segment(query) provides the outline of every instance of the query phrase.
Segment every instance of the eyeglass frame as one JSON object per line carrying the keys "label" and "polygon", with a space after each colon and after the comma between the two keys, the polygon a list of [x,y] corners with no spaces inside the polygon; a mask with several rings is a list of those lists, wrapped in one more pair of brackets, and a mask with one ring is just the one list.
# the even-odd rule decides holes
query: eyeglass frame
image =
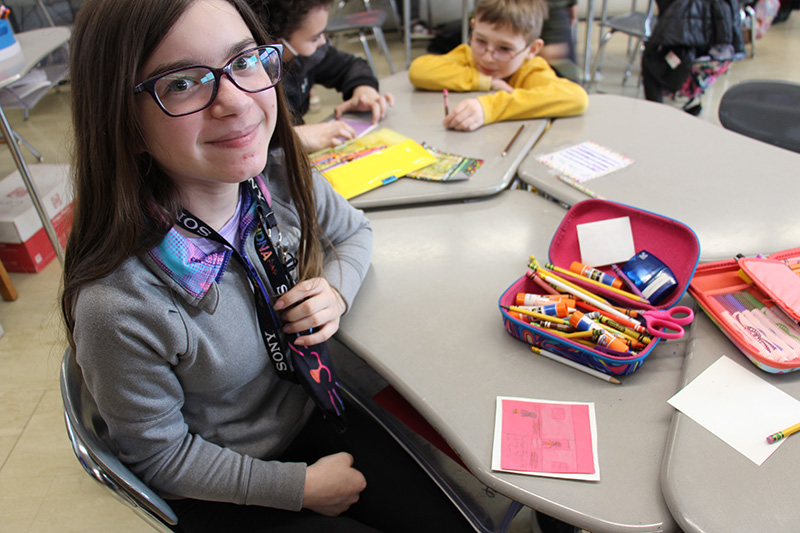
{"label": "eyeglass frame", "polygon": [[[133,87],[134,94],[149,93],[161,110],[170,117],[181,117],[199,112],[209,107],[215,101],[223,75],[227,76],[236,88],[249,94],[259,93],[274,87],[282,80],[283,70],[283,53],[284,45],[276,43],[258,46],[241,51],[229,60],[224,66],[217,68],[204,65],[193,65],[169,70],[141,82]],[[214,85],[210,99],[205,105],[198,109],[187,113],[173,114],[166,109],[156,93],[155,86],[158,81],[166,76],[182,71],[198,68],[208,69],[214,75]],[[267,87],[256,90],[249,90],[241,87],[232,74],[231,67],[234,61],[242,55],[261,49],[275,49],[279,56],[277,81]]]}
{"label": "eyeglass frame", "polygon": [[[495,53],[498,51],[496,47],[490,51],[490,56],[496,61],[500,63],[508,63],[512,61],[517,57],[530,48],[532,43],[528,43],[520,51],[514,52],[510,58],[506,60],[502,60],[495,57]],[[485,53],[490,50],[488,43],[484,48],[482,52],[472,51],[479,56],[481,56]],[[473,46],[473,40],[475,37],[474,33],[470,33],[469,39],[471,50]]]}

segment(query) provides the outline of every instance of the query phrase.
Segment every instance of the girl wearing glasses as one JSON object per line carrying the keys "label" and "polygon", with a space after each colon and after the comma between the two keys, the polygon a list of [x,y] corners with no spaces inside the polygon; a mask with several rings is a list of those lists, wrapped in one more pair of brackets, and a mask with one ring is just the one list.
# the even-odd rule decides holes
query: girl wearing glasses
{"label": "girl wearing glasses", "polygon": [[463,100],[450,110],[443,123],[445,127],[456,130],[471,131],[492,122],[549,117],[564,117],[582,113],[588,105],[588,96],[581,86],[567,79],[558,77],[545,60],[537,56],[544,44],[540,37],[543,22],[549,12],[546,0],[478,0],[475,7],[470,43],[461,45],[445,55],[424,55],[414,60],[409,69],[409,79],[415,87],[428,90],[481,91],[490,93],[478,97]]}
{"label": "girl wearing glasses", "polygon": [[[70,72],[75,139],[73,173],[76,200],[73,227],[66,250],[62,303],[70,344],[106,425],[113,450],[137,476],[168,499],[183,531],[374,531],[395,522],[397,530],[417,530],[416,516],[399,516],[391,507],[400,494],[436,498],[426,491],[427,478],[381,431],[373,431],[358,411],[349,408],[349,428],[342,436],[333,431],[300,385],[281,379],[266,335],[262,335],[259,294],[266,300],[282,335],[296,335],[295,346],[318,344],[331,336],[355,296],[370,262],[372,235],[368,221],[310,169],[294,134],[281,88],[281,47],[272,45],[243,0],[88,0],[83,4],[73,28]],[[270,264],[254,246],[266,223],[271,244],[286,260]],[[266,265],[293,270],[298,282],[291,289],[276,287]],[[459,522],[448,509],[425,512],[418,519],[432,519],[443,530]]]}

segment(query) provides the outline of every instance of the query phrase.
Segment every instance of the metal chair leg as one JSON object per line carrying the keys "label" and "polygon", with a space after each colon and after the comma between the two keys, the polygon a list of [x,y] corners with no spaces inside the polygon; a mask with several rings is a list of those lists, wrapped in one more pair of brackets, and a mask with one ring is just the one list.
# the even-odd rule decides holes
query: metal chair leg
{"label": "metal chair leg", "polygon": [[610,30],[601,35],[600,41],[597,52],[595,55],[594,64],[590,72],[591,72],[587,85],[590,89],[594,87],[596,73],[601,70],[604,49],[614,32],[613,30]]}
{"label": "metal chair leg", "polygon": [[382,51],[387,61],[391,74],[394,74],[395,72],[391,58],[390,51],[387,44],[383,33],[381,28],[376,26],[377,27],[373,27],[373,32],[375,36],[377,43],[379,47]]}
{"label": "metal chair leg", "polygon": [[627,81],[630,76],[634,62],[640,55],[642,48],[642,39],[636,39],[636,46],[631,49],[625,71],[622,81],[622,86],[626,85]]}
{"label": "metal chair leg", "polygon": [[359,29],[358,36],[363,46],[365,53],[367,61],[372,71],[375,78],[378,78],[378,74],[372,57],[366,37],[365,33]]}

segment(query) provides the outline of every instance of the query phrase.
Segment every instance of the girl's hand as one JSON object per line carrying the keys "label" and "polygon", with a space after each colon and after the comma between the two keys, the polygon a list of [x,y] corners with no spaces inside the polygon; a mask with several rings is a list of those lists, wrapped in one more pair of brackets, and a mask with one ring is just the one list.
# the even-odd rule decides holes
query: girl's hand
{"label": "girl's hand", "polygon": [[483,125],[485,120],[482,106],[478,100],[474,98],[470,98],[462,101],[445,117],[443,123],[446,128],[451,129],[465,131],[473,131]]}
{"label": "girl's hand", "polygon": [[299,137],[304,148],[308,153],[313,152],[341,144],[347,140],[355,138],[356,132],[350,125],[342,121],[329,121],[316,124],[307,124],[295,126],[295,130]]}
{"label": "girl's hand", "polygon": [[293,342],[297,345],[313,345],[323,342],[332,336],[338,329],[340,318],[346,310],[346,304],[337,291],[323,278],[313,278],[299,283],[276,300],[273,308],[277,311],[283,311],[280,316],[284,322],[283,331],[289,333],[298,333],[312,329],[313,333],[299,337]]}
{"label": "girl's hand", "polygon": [[355,88],[352,97],[335,108],[335,119],[341,118],[342,114],[349,111],[359,112],[372,111],[372,124],[377,124],[385,115],[388,108],[394,105],[394,97],[389,93],[382,95],[371,86],[366,85]]}
{"label": "girl's hand", "polygon": [[307,467],[303,500],[303,507],[326,516],[337,516],[348,509],[352,505],[358,501],[360,493],[366,488],[366,481],[362,473],[353,468],[353,458],[349,453],[341,452],[336,454],[323,457],[313,464]]}

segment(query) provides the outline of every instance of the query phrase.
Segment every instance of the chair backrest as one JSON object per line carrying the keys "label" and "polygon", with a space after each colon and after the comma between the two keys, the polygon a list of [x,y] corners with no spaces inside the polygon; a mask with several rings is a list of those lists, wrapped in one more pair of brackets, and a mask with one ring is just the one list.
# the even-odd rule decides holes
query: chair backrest
{"label": "chair backrest", "polygon": [[103,438],[107,433],[107,427],[99,413],[96,405],[85,384],[73,351],[68,348],[62,362],[60,380],[67,432],[76,456],[87,473],[135,511],[153,526],[162,531],[175,531],[178,520],[174,512],[166,502],[132,473],[112,452],[110,447]]}
{"label": "chair backrest", "polygon": [[770,144],[800,153],[800,84],[774,80],[749,80],[738,83],[727,90],[721,98],[718,111],[720,123],[727,129]]}

